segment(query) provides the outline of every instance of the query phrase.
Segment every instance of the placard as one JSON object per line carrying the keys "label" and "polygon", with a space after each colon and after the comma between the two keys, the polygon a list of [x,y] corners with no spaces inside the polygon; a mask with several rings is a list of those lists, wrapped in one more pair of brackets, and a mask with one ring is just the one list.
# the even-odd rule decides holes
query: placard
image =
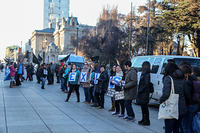
{"label": "placard", "polygon": [[42,74],[47,75],[48,73],[48,72],[45,68],[43,72],[45,72]]}
{"label": "placard", "polygon": [[82,72],[81,71],[80,82],[86,82],[87,80],[87,72]]}
{"label": "placard", "polygon": [[95,73],[95,75],[94,84],[98,84],[98,78],[100,77],[100,73]]}
{"label": "placard", "polygon": [[112,81],[114,77],[112,76],[111,75],[109,82],[108,88],[113,88],[111,89],[115,88],[115,85],[110,83],[112,82],[110,81]]}
{"label": "placard", "polygon": [[120,81],[122,80],[122,77],[115,76],[114,78],[113,76],[113,83],[119,86],[121,85]]}
{"label": "placard", "polygon": [[76,74],[77,73],[73,72],[69,74],[69,81],[71,82],[76,81]]}
{"label": "placard", "polygon": [[115,94],[115,89],[111,88],[108,88],[106,95],[110,97],[113,97]]}
{"label": "placard", "polygon": [[124,99],[124,91],[116,91],[115,94],[115,100],[120,100]]}

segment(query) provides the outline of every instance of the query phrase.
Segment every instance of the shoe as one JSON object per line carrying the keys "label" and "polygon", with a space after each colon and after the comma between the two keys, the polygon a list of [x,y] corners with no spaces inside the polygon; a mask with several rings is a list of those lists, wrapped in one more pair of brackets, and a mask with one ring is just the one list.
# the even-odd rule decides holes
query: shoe
{"label": "shoe", "polygon": [[148,120],[145,120],[139,124],[139,123],[137,124],[144,126],[150,126],[150,121]]}
{"label": "shoe", "polygon": [[100,106],[98,109],[103,109],[105,108]]}
{"label": "shoe", "polygon": [[124,118],[124,115],[123,114],[119,114],[118,117],[120,118]]}
{"label": "shoe", "polygon": [[67,102],[68,102],[68,98],[67,100],[64,101]]}
{"label": "shoe", "polygon": [[80,100],[77,100],[77,102],[80,102]]}
{"label": "shoe", "polygon": [[91,107],[100,107],[96,104],[92,104],[94,105],[91,105]]}
{"label": "shoe", "polygon": [[129,116],[126,120],[129,121],[134,122],[135,120],[135,118]]}
{"label": "shoe", "polygon": [[128,119],[128,116],[124,116],[123,118],[124,120]]}
{"label": "shoe", "polygon": [[138,120],[138,124],[141,125],[142,124],[144,120],[143,119],[139,121]]}
{"label": "shoe", "polygon": [[118,115],[120,114],[116,112],[113,112],[112,114],[113,116]]}

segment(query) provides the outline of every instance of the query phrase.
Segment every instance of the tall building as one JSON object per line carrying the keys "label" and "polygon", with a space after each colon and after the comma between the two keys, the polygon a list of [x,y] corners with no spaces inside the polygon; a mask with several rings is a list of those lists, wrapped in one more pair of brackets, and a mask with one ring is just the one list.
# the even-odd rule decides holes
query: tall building
{"label": "tall building", "polygon": [[55,26],[56,22],[60,22],[63,17],[66,18],[70,17],[69,16],[69,0],[44,0],[44,7],[43,26],[44,30],[46,28],[55,28]]}

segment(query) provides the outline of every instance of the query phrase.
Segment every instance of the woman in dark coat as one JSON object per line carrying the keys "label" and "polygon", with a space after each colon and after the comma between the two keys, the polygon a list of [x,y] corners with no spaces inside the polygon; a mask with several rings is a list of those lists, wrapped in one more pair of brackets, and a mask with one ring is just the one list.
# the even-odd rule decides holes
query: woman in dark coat
{"label": "woman in dark coat", "polygon": [[150,63],[147,61],[145,61],[142,65],[142,74],[141,74],[139,83],[137,96],[136,100],[137,104],[139,104],[141,106],[142,114],[142,120],[137,122],[139,123],[138,124],[147,126],[150,125],[149,114],[148,103],[149,103],[150,85],[149,87],[150,83]]}
{"label": "woman in dark coat", "polygon": [[160,98],[160,103],[162,103],[166,101],[169,97],[171,92],[171,80],[170,78],[171,76],[174,82],[174,89],[176,94],[179,94],[179,101],[178,105],[179,115],[179,119],[165,119],[165,133],[179,133],[179,129],[181,126],[181,120],[183,116],[186,112],[185,92],[184,80],[184,76],[182,72],[180,70],[176,64],[172,63],[168,63],[166,67],[165,68],[164,78],[163,83],[163,92],[161,97]]}

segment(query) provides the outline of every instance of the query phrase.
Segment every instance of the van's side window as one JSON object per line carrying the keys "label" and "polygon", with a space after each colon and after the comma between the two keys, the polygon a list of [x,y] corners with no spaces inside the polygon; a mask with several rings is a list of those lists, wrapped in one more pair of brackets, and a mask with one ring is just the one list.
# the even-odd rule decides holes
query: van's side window
{"label": "van's side window", "polygon": [[160,65],[161,65],[162,59],[163,58],[156,58],[153,64],[152,68],[151,73],[157,73]]}
{"label": "van's side window", "polygon": [[150,57],[148,61],[150,62],[151,68],[151,70],[154,62],[155,57]]}
{"label": "van's side window", "polygon": [[140,57],[141,58],[137,58],[134,63],[133,66],[134,67],[138,70],[136,71],[141,71],[142,65],[143,62],[147,60],[148,59],[144,58]]}
{"label": "van's side window", "polygon": [[168,62],[168,58],[166,58],[163,63],[163,65],[161,69],[161,74],[164,74],[164,71],[166,66]]}

